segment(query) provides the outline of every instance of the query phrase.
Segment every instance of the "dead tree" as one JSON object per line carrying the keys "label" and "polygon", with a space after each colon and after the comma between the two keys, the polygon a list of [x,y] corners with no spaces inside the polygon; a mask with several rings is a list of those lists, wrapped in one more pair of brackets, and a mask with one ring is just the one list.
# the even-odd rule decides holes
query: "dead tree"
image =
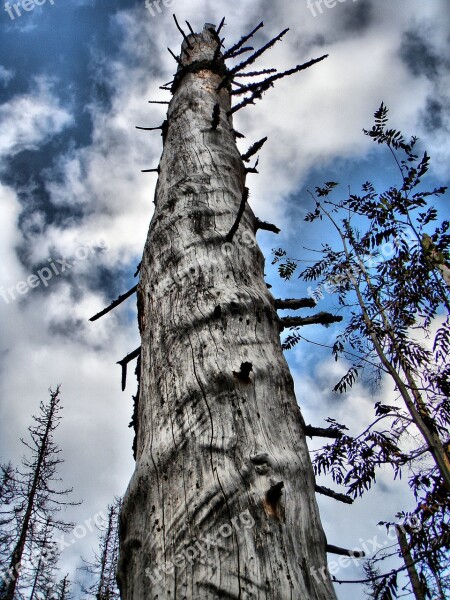
{"label": "dead tree", "polygon": [[[155,196],[155,209],[141,263],[137,295],[139,328],[141,333],[139,399],[134,418],[137,431],[135,471],[125,496],[121,517],[121,542],[118,577],[123,600],[185,598],[189,600],[253,599],[335,599],[335,594],[326,569],[327,542],[321,526],[315,495],[315,482],[305,438],[304,424],[294,393],[294,384],[280,345],[280,322],[274,300],[264,281],[264,258],[254,238],[259,222],[251,209],[244,160],[236,145],[231,115],[243,106],[254,103],[278,79],[306,68],[324,57],[246,87],[244,100],[231,108],[232,82],[255,60],[281,38],[285,31],[235,67],[227,69],[218,32],[213,25],[207,23],[201,33],[183,34],[182,52],[176,58],[178,69],[170,88],[173,95],[169,104]],[[252,33],[233,46],[225,57],[237,56]],[[233,251],[237,233],[246,235],[252,242]]]}
{"label": "dead tree", "polygon": [[5,504],[0,511],[0,528],[1,556],[5,569],[1,575],[0,592],[0,600],[12,600],[23,597],[26,589],[28,597],[32,600],[45,590],[51,591],[52,583],[51,576],[55,570],[58,557],[55,543],[52,539],[52,534],[56,531],[69,531],[74,525],[59,518],[58,514],[64,507],[79,504],[65,499],[73,489],[59,489],[58,469],[63,462],[60,449],[54,440],[54,433],[61,421],[60,386],[54,391],[50,390],[50,399],[47,404],[40,402],[39,413],[33,417],[34,423],[29,429],[29,439],[21,440],[28,450],[28,455],[22,459],[22,469],[2,468],[2,472],[8,476],[9,497],[5,500],[0,493],[0,498]]}

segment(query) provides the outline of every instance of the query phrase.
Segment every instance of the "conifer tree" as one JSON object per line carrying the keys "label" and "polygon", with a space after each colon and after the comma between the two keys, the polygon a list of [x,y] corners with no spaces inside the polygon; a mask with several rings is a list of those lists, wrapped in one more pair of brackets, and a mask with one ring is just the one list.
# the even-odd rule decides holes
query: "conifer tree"
{"label": "conifer tree", "polygon": [[115,498],[114,502],[108,506],[107,521],[106,527],[100,536],[99,545],[99,552],[95,554],[93,562],[83,560],[86,564],[80,569],[90,575],[93,580],[88,586],[82,585],[82,591],[90,597],[100,600],[118,600],[120,596],[116,580],[116,576],[119,546],[119,517],[121,506],[121,498]]}
{"label": "conifer tree", "polygon": [[30,598],[36,599],[38,592],[49,596],[53,593],[54,583],[52,576],[56,569],[57,549],[51,535],[56,531],[68,531],[72,525],[59,518],[58,514],[64,506],[76,504],[65,499],[72,489],[62,489],[58,475],[58,470],[63,461],[60,455],[61,451],[54,439],[54,433],[61,421],[60,386],[54,391],[50,390],[50,399],[46,404],[41,401],[38,415],[33,416],[34,424],[29,427],[29,440],[21,439],[29,454],[23,458],[21,468],[13,469],[10,465],[2,469],[3,476],[1,498],[2,502],[0,539],[2,543],[3,564],[7,567],[3,570],[0,591],[1,600],[14,600],[26,592],[31,594]]}

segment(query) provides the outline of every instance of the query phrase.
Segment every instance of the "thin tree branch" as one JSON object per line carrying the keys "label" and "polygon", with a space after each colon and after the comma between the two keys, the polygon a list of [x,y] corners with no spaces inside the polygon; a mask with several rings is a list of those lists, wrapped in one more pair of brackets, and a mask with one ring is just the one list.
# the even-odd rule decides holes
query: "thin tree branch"
{"label": "thin tree branch", "polygon": [[137,284],[126,293],[121,295],[106,308],[99,312],[89,319],[89,321],[95,321],[109,312],[119,305],[125,300],[136,292],[137,288]]}
{"label": "thin tree branch", "polygon": [[336,492],[326,487],[315,484],[315,491],[320,494],[325,496],[330,497],[336,500],[347,504],[351,504],[354,502],[353,498],[341,493]]}
{"label": "thin tree branch", "polygon": [[172,56],[176,61],[179,66],[183,67],[183,64],[179,57],[175,55],[173,51],[168,47],[167,48],[167,49]]}
{"label": "thin tree branch", "polygon": [[184,40],[188,47],[188,48],[192,49],[193,47],[185,33],[179,24],[175,14],[173,14],[173,18],[178,29],[182,35]]}
{"label": "thin tree branch", "polygon": [[240,49],[233,54],[228,57],[229,58],[234,58],[244,53],[255,50],[254,49],[254,47],[249,46]]}
{"label": "thin tree branch", "polygon": [[235,76],[240,78],[245,77],[253,77],[262,75],[267,74],[274,73],[278,72],[276,68],[269,68],[263,70],[245,73],[240,73]]}
{"label": "thin tree branch", "polygon": [[[379,579],[385,578],[389,575],[397,574],[407,569],[407,565],[403,565],[397,569],[394,569],[387,573],[364,579],[358,580],[338,580],[333,575],[332,579],[333,583],[344,584],[348,584],[359,583],[357,584],[365,583],[369,583]],[[429,555],[431,555],[437,551],[437,549],[434,549],[421,553],[420,557],[419,557],[412,561],[412,564],[415,564],[419,562],[424,558]]]}
{"label": "thin tree branch", "polygon": [[190,32],[194,37],[195,39],[195,32],[194,32],[192,27],[190,23],[187,20],[185,21],[188,27]]}
{"label": "thin tree branch", "polygon": [[[236,73],[243,69],[247,66],[252,63],[280,40],[289,30],[289,28],[286,28],[279,34],[273,38],[266,44],[261,48],[251,55],[251,56],[241,63],[232,68],[229,72],[227,76],[229,78],[233,76]],[[220,83],[219,89],[222,85]]]}
{"label": "thin tree branch", "polygon": [[267,86],[271,86],[276,81],[285,77],[299,72],[306,69],[323,60],[328,57],[328,55],[324,55],[318,58],[312,59],[307,62],[285,71],[281,73],[278,73],[266,79],[262,82],[257,82],[248,84],[243,90],[235,91],[231,93],[235,95],[250,91],[254,91],[260,88],[262,85]]}
{"label": "thin tree branch", "polygon": [[365,553],[362,551],[355,551],[346,549],[336,546],[327,543],[326,548],[326,552],[339,555],[347,556],[355,558],[361,558],[365,557]]}
{"label": "thin tree branch", "polygon": [[217,29],[217,35],[219,35],[225,23],[225,17],[223,17]]}
{"label": "thin tree branch", "polygon": [[264,26],[263,22],[260,22],[248,35],[244,36],[235,44],[224,54],[224,59],[228,58],[237,50],[249,39],[260,29]]}

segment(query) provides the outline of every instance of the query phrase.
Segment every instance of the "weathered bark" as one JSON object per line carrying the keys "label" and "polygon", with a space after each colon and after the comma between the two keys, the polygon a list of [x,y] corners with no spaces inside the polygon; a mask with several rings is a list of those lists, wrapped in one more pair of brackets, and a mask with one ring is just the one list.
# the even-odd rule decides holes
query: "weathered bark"
{"label": "weathered bark", "polygon": [[[139,322],[142,344],[136,468],[125,497],[121,518],[121,548],[118,577],[123,600],[165,599],[210,600],[228,599],[327,600],[336,598],[326,570],[326,544],[315,499],[315,481],[303,430],[303,420],[295,399],[293,382],[279,342],[279,319],[264,280],[264,258],[256,243],[234,245],[235,251],[223,246],[237,215],[245,188],[245,167],[235,143],[231,118],[229,85],[218,90],[225,69],[221,57],[213,64],[218,39],[206,25],[203,33],[188,36],[192,48],[180,54],[183,65],[206,61],[177,79],[168,114],[168,125],[155,197],[155,210],[143,256],[138,291]],[[247,202],[238,229],[254,240],[256,218]],[[214,105],[221,105],[218,128],[210,128]]]}

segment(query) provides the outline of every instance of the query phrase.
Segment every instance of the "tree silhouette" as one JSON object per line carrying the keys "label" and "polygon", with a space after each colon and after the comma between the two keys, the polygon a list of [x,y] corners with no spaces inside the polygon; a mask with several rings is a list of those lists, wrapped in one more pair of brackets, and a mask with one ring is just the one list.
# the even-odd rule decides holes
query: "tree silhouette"
{"label": "tree silhouette", "polygon": [[99,544],[99,552],[95,554],[94,562],[90,562],[83,559],[86,564],[80,569],[94,577],[94,581],[87,587],[82,584],[82,591],[90,597],[100,600],[114,600],[120,598],[116,580],[116,576],[119,546],[119,518],[121,506],[121,498],[115,498],[113,503],[108,506],[108,516],[107,525],[100,537]]}
{"label": "tree silhouette", "polygon": [[26,591],[31,600],[38,598],[40,594],[52,595],[54,588],[53,574],[56,570],[57,554],[56,543],[51,539],[54,531],[68,531],[73,525],[60,519],[58,514],[64,506],[77,504],[65,499],[72,489],[60,489],[60,480],[57,476],[59,466],[63,463],[60,449],[54,440],[54,433],[61,421],[60,386],[54,391],[50,390],[50,400],[45,404],[41,401],[38,415],[33,417],[34,423],[29,429],[29,440],[21,440],[29,452],[23,459],[21,468],[13,469],[10,465],[2,468],[3,479],[1,496],[2,504],[0,539],[2,543],[2,553],[7,569],[3,572],[0,593],[1,600],[14,600]]}
{"label": "tree silhouette", "polygon": [[[318,303],[326,293],[337,295],[341,313],[346,317],[346,326],[331,348],[335,360],[345,357],[352,362],[347,372],[335,386],[334,391],[340,393],[348,391],[363,372],[375,385],[383,377],[391,378],[395,387],[396,399],[389,403],[375,402],[374,420],[356,437],[346,433],[344,426],[337,425],[338,434],[333,442],[316,451],[314,462],[317,475],[330,473],[336,483],[346,486],[348,493],[356,497],[370,488],[376,480],[377,471],[387,465],[393,469],[396,478],[406,471],[418,506],[412,515],[403,514],[403,518],[413,518],[420,523],[419,529],[397,530],[400,554],[410,578],[412,592],[421,600],[428,594],[426,571],[432,565],[434,579],[438,582],[448,545],[450,490],[449,448],[450,404],[450,304],[447,274],[450,247],[449,222],[438,218],[438,210],[430,201],[445,194],[446,188],[422,189],[421,181],[428,171],[430,158],[425,151],[421,159],[415,152],[417,138],[406,141],[401,132],[388,127],[387,108],[382,104],[375,114],[375,124],[366,134],[377,143],[387,147],[400,171],[402,182],[380,193],[370,181],[362,186],[363,195],[350,194],[341,200],[333,200],[338,183],[330,181],[315,189],[315,209],[304,218],[309,222],[320,220],[327,222],[337,235],[339,247],[325,242],[320,251],[320,259],[300,273],[302,280],[317,283],[309,294]],[[280,275],[289,280],[298,269],[299,259],[288,258],[283,248],[274,251],[274,263],[278,263]],[[386,600],[397,589],[396,572],[380,578],[373,591],[374,598]],[[305,338],[294,327],[283,344],[287,350]]]}

